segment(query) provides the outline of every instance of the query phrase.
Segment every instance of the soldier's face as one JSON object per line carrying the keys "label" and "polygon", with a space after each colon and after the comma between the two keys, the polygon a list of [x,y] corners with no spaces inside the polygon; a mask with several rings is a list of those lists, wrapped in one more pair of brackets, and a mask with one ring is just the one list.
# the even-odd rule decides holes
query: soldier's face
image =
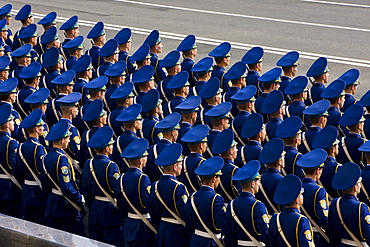
{"label": "soldier's face", "polygon": [[79,34],[79,28],[74,28],[76,29],[73,29],[72,28],[71,33],[74,38],[78,36]]}
{"label": "soldier's face", "polygon": [[7,19],[7,24],[5,25],[9,26],[12,19],[12,16],[11,15],[9,16],[4,17]]}
{"label": "soldier's face", "polygon": [[43,134],[44,129],[44,125],[40,125],[40,126],[35,127],[35,132],[40,136],[44,135]]}
{"label": "soldier's face", "polygon": [[180,175],[182,170],[182,161],[179,162],[178,161],[174,167],[176,175],[176,177]]}
{"label": "soldier's face", "polygon": [[135,129],[137,130],[141,130],[142,128],[142,120],[136,120],[135,123]]}
{"label": "soldier's face", "polygon": [[13,132],[14,131],[14,127],[15,123],[14,120],[12,120],[8,122],[8,128],[10,132]]}
{"label": "soldier's face", "polygon": [[69,136],[65,138],[63,138],[61,143],[62,145],[62,149],[66,149],[68,146],[70,141],[70,137]]}

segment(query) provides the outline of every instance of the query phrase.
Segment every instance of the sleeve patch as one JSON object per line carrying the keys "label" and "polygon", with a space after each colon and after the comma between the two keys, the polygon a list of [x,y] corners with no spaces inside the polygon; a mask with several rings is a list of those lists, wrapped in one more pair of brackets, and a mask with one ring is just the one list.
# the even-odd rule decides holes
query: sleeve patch
{"label": "sleeve patch", "polygon": [[20,119],[16,118],[18,119],[15,119],[14,121],[16,125],[20,125],[21,122]]}
{"label": "sleeve patch", "polygon": [[183,195],[182,198],[183,201],[186,205],[188,198],[188,196],[187,195]]}
{"label": "sleeve patch", "polygon": [[312,239],[311,231],[310,230],[306,230],[304,233],[305,236],[307,240],[311,241]]}
{"label": "sleeve patch", "polygon": [[150,195],[150,193],[151,185],[150,187],[149,185],[146,189]]}
{"label": "sleeve patch", "polygon": [[323,209],[327,209],[327,205],[325,200],[320,200],[319,202],[321,206]]}
{"label": "sleeve patch", "polygon": [[119,174],[118,173],[114,173],[113,176],[117,181],[119,178]]}
{"label": "sleeve patch", "polygon": [[264,214],[262,217],[263,221],[267,224],[269,224],[269,218],[267,214]]}
{"label": "sleeve patch", "polygon": [[370,215],[368,215],[365,217],[365,221],[369,224],[370,224]]}
{"label": "sleeve patch", "polygon": [[80,138],[77,136],[76,135],[73,139],[76,144],[79,145],[80,143]]}
{"label": "sleeve patch", "polygon": [[64,166],[61,168],[62,174],[67,175],[68,173],[68,167],[66,166]]}
{"label": "sleeve patch", "polygon": [[67,183],[70,181],[69,176],[63,176],[63,180],[66,184]]}

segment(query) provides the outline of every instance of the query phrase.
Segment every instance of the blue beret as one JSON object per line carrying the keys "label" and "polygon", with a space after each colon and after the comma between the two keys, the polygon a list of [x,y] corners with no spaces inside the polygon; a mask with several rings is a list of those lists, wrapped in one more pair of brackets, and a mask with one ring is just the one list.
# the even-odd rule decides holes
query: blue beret
{"label": "blue beret", "polygon": [[96,99],[88,105],[86,110],[82,118],[82,120],[87,122],[89,121],[93,121],[103,116],[108,113],[104,110],[104,105],[103,101],[99,99]]}
{"label": "blue beret", "polygon": [[157,30],[153,30],[148,36],[145,40],[143,44],[146,44],[150,46],[148,47],[152,47],[162,42],[161,41],[161,40],[159,36],[159,31]]}
{"label": "blue beret", "polygon": [[245,54],[241,60],[243,62],[246,64],[256,64],[263,61],[263,58],[264,52],[263,48],[259,47],[253,47]]}
{"label": "blue beret", "polygon": [[188,83],[189,73],[186,71],[181,71],[172,78],[167,85],[167,88],[170,89],[177,89],[185,87],[190,85],[189,81]]}
{"label": "blue beret", "polygon": [[225,78],[229,80],[234,80],[239,79],[245,77],[246,77],[246,73],[247,67],[245,63],[241,62],[237,62],[227,71],[224,77]]}
{"label": "blue beret", "polygon": [[280,83],[281,81],[281,77],[280,77],[282,73],[282,69],[279,67],[275,67],[262,75],[258,80],[261,82],[269,84],[276,83]]}
{"label": "blue beret", "polygon": [[89,55],[85,54],[86,55],[83,55],[76,61],[72,67],[72,71],[73,69],[76,73],[80,73],[92,68],[92,64],[91,66],[92,61],[91,57]]}
{"label": "blue beret", "polygon": [[149,142],[144,138],[139,138],[141,139],[137,139],[130,143],[123,151],[121,155],[124,159],[125,158],[132,160],[135,160],[143,157],[148,155],[147,148],[148,150]]}
{"label": "blue beret", "polygon": [[367,141],[361,145],[358,149],[358,151],[369,153],[370,153],[370,141]]}
{"label": "blue beret", "polygon": [[124,61],[118,61],[112,65],[105,71],[104,75],[111,77],[118,77],[126,75],[125,71],[127,66],[126,62]]}
{"label": "blue beret", "polygon": [[120,114],[116,119],[116,121],[127,123],[131,123],[137,120],[142,120],[141,114],[142,106],[139,104],[132,104],[123,111]]}
{"label": "blue beret", "polygon": [[106,91],[106,84],[107,84],[109,80],[107,76],[99,76],[101,77],[97,77],[91,81],[87,83],[83,86],[91,91]]}
{"label": "blue beret", "polygon": [[162,102],[160,98],[159,92],[155,89],[151,89],[144,95],[140,103],[142,106],[142,112],[148,112],[154,109],[155,108]]}
{"label": "blue beret", "polygon": [[347,71],[338,78],[339,79],[343,80],[345,82],[346,86],[356,85],[360,84],[359,80],[358,80],[360,75],[360,71],[356,69],[351,69]]}
{"label": "blue beret", "polygon": [[7,16],[11,16],[12,5],[11,4],[8,4],[4,5],[4,6],[0,8],[0,18]]}
{"label": "blue beret", "polygon": [[16,77],[12,77],[8,79],[1,83],[0,84],[0,95],[6,95],[12,93],[16,93],[17,91],[18,79]]}
{"label": "blue beret", "polygon": [[273,201],[277,204],[282,205],[286,205],[291,203],[296,200],[303,191],[301,179],[297,176],[292,174],[289,174],[283,178],[279,183],[275,191]]}
{"label": "blue beret", "polygon": [[324,163],[327,158],[327,152],[323,149],[317,148],[319,149],[315,149],[305,154],[297,160],[297,165],[305,169],[312,169],[321,168],[325,166]]}
{"label": "blue beret", "polygon": [[251,160],[238,171],[235,174],[232,178],[232,180],[236,181],[240,181],[242,183],[247,183],[252,181],[255,179],[260,177],[259,171],[260,167],[260,162],[257,160]]}
{"label": "blue beret", "polygon": [[344,89],[345,87],[345,82],[342,80],[338,79],[334,81],[329,85],[329,86],[325,88],[321,94],[321,97],[325,99],[335,99],[340,97],[341,96],[345,95]]}
{"label": "blue beret", "polygon": [[232,104],[229,102],[224,102],[212,108],[205,113],[205,115],[212,118],[219,119],[228,118],[230,115],[230,111],[232,107]]}
{"label": "blue beret", "polygon": [[114,140],[112,139],[113,135],[113,131],[111,127],[107,126],[103,126],[97,130],[88,142],[87,145],[88,147],[96,149],[102,149],[114,143]]}
{"label": "blue beret", "polygon": [[177,162],[181,162],[183,158],[182,153],[182,149],[183,151],[182,145],[177,143],[173,143],[169,145],[160,153],[155,161],[155,164],[159,166],[168,166],[176,164]]}
{"label": "blue beret", "polygon": [[0,59],[0,71],[8,70],[10,69],[9,64],[10,64],[10,60],[9,56],[1,56]]}
{"label": "blue beret", "polygon": [[60,28],[60,30],[64,30],[68,31],[79,27],[78,22],[78,16],[73,16],[64,23],[62,25]]}
{"label": "blue beret", "polygon": [[[370,105],[370,90],[366,92],[357,103],[365,107],[369,107]],[[1,67],[0,65],[0,69],[1,71]]]}
{"label": "blue beret", "polygon": [[297,76],[287,85],[284,91],[285,94],[288,95],[293,95],[300,94],[306,91],[308,91],[308,78],[305,76]]}
{"label": "blue beret", "polygon": [[328,112],[327,111],[330,106],[330,102],[327,100],[319,100],[304,110],[303,113],[304,114],[310,117],[315,117],[328,116]]}
{"label": "blue beret", "polygon": [[66,87],[64,86],[74,85],[75,72],[72,70],[68,70],[51,81],[51,83],[55,84],[60,87]]}
{"label": "blue beret", "polygon": [[51,26],[45,33],[42,37],[41,40],[41,44],[47,44],[51,43],[55,40],[59,39],[59,37],[57,29],[55,26]]}
{"label": "blue beret", "polygon": [[121,29],[115,36],[114,39],[118,41],[118,44],[124,44],[130,41],[131,41],[131,35],[132,33],[130,28],[125,28]]}
{"label": "blue beret", "polygon": [[351,126],[357,124],[361,121],[363,121],[365,120],[363,116],[364,112],[364,109],[362,105],[358,104],[354,104],[347,108],[347,109],[342,116],[339,121],[339,125],[344,126]]}
{"label": "blue beret", "polygon": [[222,58],[227,57],[231,55],[230,50],[231,52],[231,44],[228,42],[223,42],[211,51],[208,55],[212,57],[218,58]]}
{"label": "blue beret", "polygon": [[221,169],[223,168],[224,164],[224,160],[220,157],[218,157],[216,156],[202,162],[195,170],[195,174],[202,176],[208,177],[212,177],[218,175],[222,175]]}
{"label": "blue beret", "polygon": [[43,55],[43,64],[42,64],[44,68],[51,68],[57,65],[58,61],[62,58],[60,55],[60,51],[59,49],[55,47],[52,47],[46,51]]}
{"label": "blue beret", "polygon": [[29,4],[25,5],[19,10],[19,11],[16,15],[14,19],[17,20],[24,20],[33,16],[32,12],[32,8],[31,5],[27,5]]}
{"label": "blue beret", "polygon": [[2,104],[0,107],[0,113],[1,111],[0,118],[0,126],[4,125],[5,124],[14,118],[11,113],[12,109],[11,105],[9,104]]}
{"label": "blue beret", "polygon": [[132,82],[135,83],[146,83],[154,79],[153,77],[154,75],[154,67],[150,65],[145,65],[142,67],[133,74],[132,78]]}
{"label": "blue beret", "polygon": [[113,55],[119,53],[118,44],[117,40],[113,39],[109,39],[111,40],[108,40],[100,50],[99,49],[98,55],[102,57],[108,57]]}
{"label": "blue beret", "polygon": [[354,163],[348,162],[338,168],[338,170],[335,174],[332,181],[332,185],[333,189],[340,190],[346,190],[351,188],[355,186],[360,180],[361,175],[361,171],[358,165]]}
{"label": "blue beret", "polygon": [[195,43],[196,41],[196,37],[193,35],[188,35],[188,36],[184,38],[184,39],[179,45],[177,48],[178,51],[187,52],[197,47]]}
{"label": "blue beret", "polygon": [[203,99],[209,99],[214,97],[218,94],[219,94],[223,91],[220,87],[220,81],[217,77],[213,77],[208,80],[199,92],[198,95]]}
{"label": "blue beret", "polygon": [[307,77],[312,77],[319,76],[329,71],[328,66],[327,68],[328,63],[327,59],[324,57],[320,57],[313,63],[309,69],[306,74]]}
{"label": "blue beret", "polygon": [[284,149],[285,147],[284,142],[279,138],[274,138],[267,142],[259,155],[259,161],[263,164],[270,164],[279,160],[285,153]]}
{"label": "blue beret", "polygon": [[257,90],[256,86],[252,85],[248,85],[240,90],[235,94],[231,97],[231,99],[236,100],[237,104],[241,104],[255,101],[254,95],[256,94]]}
{"label": "blue beret", "polygon": [[298,61],[299,57],[299,53],[296,51],[291,51],[286,54],[281,58],[280,58],[276,64],[277,66],[284,67],[290,67],[299,65]]}
{"label": "blue beret", "polygon": [[132,92],[134,87],[133,83],[129,81],[127,81],[112,93],[110,97],[111,99],[122,100],[123,100],[131,96],[133,97],[134,95]]}
{"label": "blue beret", "polygon": [[4,19],[0,20],[0,31],[7,31],[7,24],[6,26],[7,22],[7,19]]}
{"label": "blue beret", "polygon": [[50,90],[47,88],[40,88],[31,94],[26,98],[24,102],[29,104],[36,105],[47,104],[48,102],[48,98],[50,95]]}
{"label": "blue beret", "polygon": [[56,22],[57,13],[55,12],[51,12],[49,13],[40,20],[37,24],[38,24],[46,26],[54,25],[58,22]]}
{"label": "blue beret", "polygon": [[260,131],[264,128],[263,119],[262,115],[258,113],[254,113],[249,116],[248,117],[244,123],[242,128],[241,135],[244,138],[250,138],[257,135]]}
{"label": "blue beret", "polygon": [[58,141],[71,135],[71,132],[69,131],[70,127],[70,125],[67,119],[61,119],[54,125],[53,125],[45,138],[46,140],[51,141]]}
{"label": "blue beret", "polygon": [[320,131],[319,131],[314,140],[312,144],[312,147],[315,149],[319,148],[323,149],[327,149],[332,147],[334,145],[339,143],[339,140],[337,139],[338,135],[338,129],[331,125],[327,125],[327,126]]}
{"label": "blue beret", "polygon": [[42,119],[42,117],[43,113],[41,109],[38,108],[33,111],[27,116],[26,116],[20,124],[19,128],[33,128],[44,123]]}
{"label": "blue beret", "polygon": [[187,132],[184,135],[181,139],[182,142],[191,143],[198,143],[205,142],[207,141],[207,137],[209,133],[209,129],[210,130],[208,126],[200,124],[192,128]]}
{"label": "blue beret", "polygon": [[67,95],[60,98],[55,101],[62,104],[61,105],[73,106],[79,103],[77,102],[82,98],[82,94],[78,92],[74,92],[72,93]]}
{"label": "blue beret", "polygon": [[20,78],[25,79],[33,79],[37,77],[41,77],[42,76],[40,72],[42,68],[41,64],[37,62],[33,62],[28,66],[23,69],[19,75]]}
{"label": "blue beret", "polygon": [[150,49],[149,45],[145,44],[144,44],[138,48],[130,58],[131,61],[141,62],[149,58],[150,58]]}
{"label": "blue beret", "polygon": [[190,113],[198,110],[202,100],[199,96],[191,96],[186,99],[186,100],[182,102],[174,108],[181,111],[181,113]]}
{"label": "blue beret", "polygon": [[104,23],[102,22],[97,22],[95,25],[90,31],[87,36],[88,39],[92,39],[97,38],[105,34],[104,25]]}
{"label": "blue beret", "polygon": [[64,43],[63,48],[70,50],[84,49],[82,48],[84,48],[83,44],[84,40],[84,37],[83,36],[79,36],[69,41],[65,44]]}
{"label": "blue beret", "polygon": [[174,50],[170,52],[161,60],[160,61],[159,65],[162,67],[166,68],[170,68],[180,64],[180,59],[181,55],[179,51],[175,50]]}
{"label": "blue beret", "polygon": [[155,128],[159,129],[163,132],[168,132],[177,129],[179,129],[179,123],[181,120],[181,115],[179,114],[180,113],[174,112],[170,114],[169,114],[156,125]]}
{"label": "blue beret", "polygon": [[191,70],[191,71],[196,72],[199,74],[204,74],[214,69],[212,67],[214,59],[211,57],[205,57],[203,58],[195,64]]}
{"label": "blue beret", "polygon": [[29,39],[33,37],[36,37],[37,35],[37,25],[35,24],[31,24],[29,25],[20,31],[18,37],[21,39]]}
{"label": "blue beret", "polygon": [[300,130],[302,126],[302,120],[297,116],[292,116],[287,118],[277,127],[277,128],[275,132],[276,137],[281,138],[289,138],[295,136],[301,132]]}
{"label": "blue beret", "polygon": [[284,97],[283,93],[279,90],[275,90],[268,94],[268,95],[262,105],[262,110],[261,108],[262,113],[267,114],[272,114],[276,112],[285,104]]}
{"label": "blue beret", "polygon": [[32,49],[32,45],[30,44],[26,44],[22,46],[17,49],[10,54],[13,57],[19,58],[26,57],[31,57],[30,50]]}
{"label": "blue beret", "polygon": [[227,151],[238,144],[234,140],[234,132],[230,129],[225,129],[218,135],[213,143],[212,148],[212,153],[217,154],[221,154]]}

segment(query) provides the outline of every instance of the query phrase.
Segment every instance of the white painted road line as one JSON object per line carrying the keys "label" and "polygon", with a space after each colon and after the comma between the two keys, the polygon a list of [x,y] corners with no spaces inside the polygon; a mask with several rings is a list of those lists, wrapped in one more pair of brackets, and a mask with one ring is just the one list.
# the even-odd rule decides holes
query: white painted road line
{"label": "white painted road line", "polygon": [[128,0],[114,0],[114,1],[127,3],[132,4],[144,5],[149,6],[180,10],[187,11],[203,13],[212,14],[218,15],[229,16],[244,18],[262,20],[269,21],[286,23],[302,25],[311,26],[330,28],[347,30],[354,31],[366,32],[370,32],[370,29],[358,28],[325,24],[306,22],[289,20],[273,18],[264,17],[256,16],[246,15],[231,13],[212,11],[197,9],[173,6],[165,5],[150,3],[140,2]]}
{"label": "white painted road line", "polygon": [[345,6],[352,7],[369,8],[370,8],[370,5],[366,5],[356,4],[349,3],[333,2],[328,1],[312,0],[301,0],[299,1],[307,2],[318,3],[322,4],[335,5]]}
{"label": "white painted road line", "polygon": [[[366,67],[370,68],[370,60],[364,60],[345,57],[333,56],[325,54],[321,54],[299,51],[300,55],[300,58],[303,58],[312,60],[316,60],[317,58],[322,56],[328,58],[329,62],[349,65],[353,66]],[[216,46],[227,40],[221,40],[205,38],[197,36],[197,43],[202,44],[206,44]],[[273,47],[262,46],[266,54],[267,53],[281,55],[285,54],[291,50]],[[176,40],[183,40],[187,35],[165,32],[159,30],[161,34],[161,37]],[[254,44],[249,44],[229,41],[232,45],[232,49],[238,49],[246,51],[253,47],[258,46]],[[142,35],[147,35],[153,30],[132,27],[128,27],[132,30],[132,33]],[[124,26],[104,23],[105,29],[110,30],[118,31],[129,26]],[[79,20],[79,25],[84,26],[93,27],[96,23],[96,22],[84,20]],[[34,13],[34,17],[37,19],[41,19],[46,15],[44,14]],[[57,22],[65,22],[70,18],[61,17],[57,17]],[[12,10],[13,13],[17,13],[19,10]]]}

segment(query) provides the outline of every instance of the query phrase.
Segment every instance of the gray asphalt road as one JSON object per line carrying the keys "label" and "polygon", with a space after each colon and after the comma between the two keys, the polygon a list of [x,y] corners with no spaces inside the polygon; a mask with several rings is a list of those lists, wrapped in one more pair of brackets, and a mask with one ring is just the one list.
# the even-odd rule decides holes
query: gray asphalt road
{"label": "gray asphalt road", "polygon": [[[334,80],[347,70],[354,67],[361,71],[361,83],[357,96],[359,97],[369,89],[370,68],[370,50],[368,49],[370,32],[370,0],[338,0],[328,1],[306,0],[230,0],[226,1],[204,0],[193,1],[165,0],[132,1],[122,0],[114,1],[110,0],[80,1],[64,0],[60,1],[52,0],[44,0],[22,1],[6,1],[13,4],[13,8],[17,10],[27,3],[32,4],[34,13],[44,15],[51,11],[56,11],[61,18],[61,22],[73,15],[78,15],[81,21],[81,34],[85,36],[96,21],[103,21],[106,25],[108,38],[113,38],[116,32],[125,26],[131,27],[134,33],[133,39],[132,52],[141,45],[147,34],[153,29],[157,29],[161,32],[164,45],[163,56],[168,52],[176,48],[182,38],[188,34],[195,34],[198,39],[198,60],[204,56],[222,41],[229,41],[233,44],[232,55],[232,63],[237,61],[253,46],[259,45],[265,48],[264,72],[274,67],[276,62],[282,55],[291,50],[297,50],[302,54],[298,74],[305,74],[312,61],[320,56],[328,56],[330,63],[330,80]],[[13,21],[11,26],[14,32],[21,26],[18,22]],[[89,47],[88,40],[85,45]]]}

